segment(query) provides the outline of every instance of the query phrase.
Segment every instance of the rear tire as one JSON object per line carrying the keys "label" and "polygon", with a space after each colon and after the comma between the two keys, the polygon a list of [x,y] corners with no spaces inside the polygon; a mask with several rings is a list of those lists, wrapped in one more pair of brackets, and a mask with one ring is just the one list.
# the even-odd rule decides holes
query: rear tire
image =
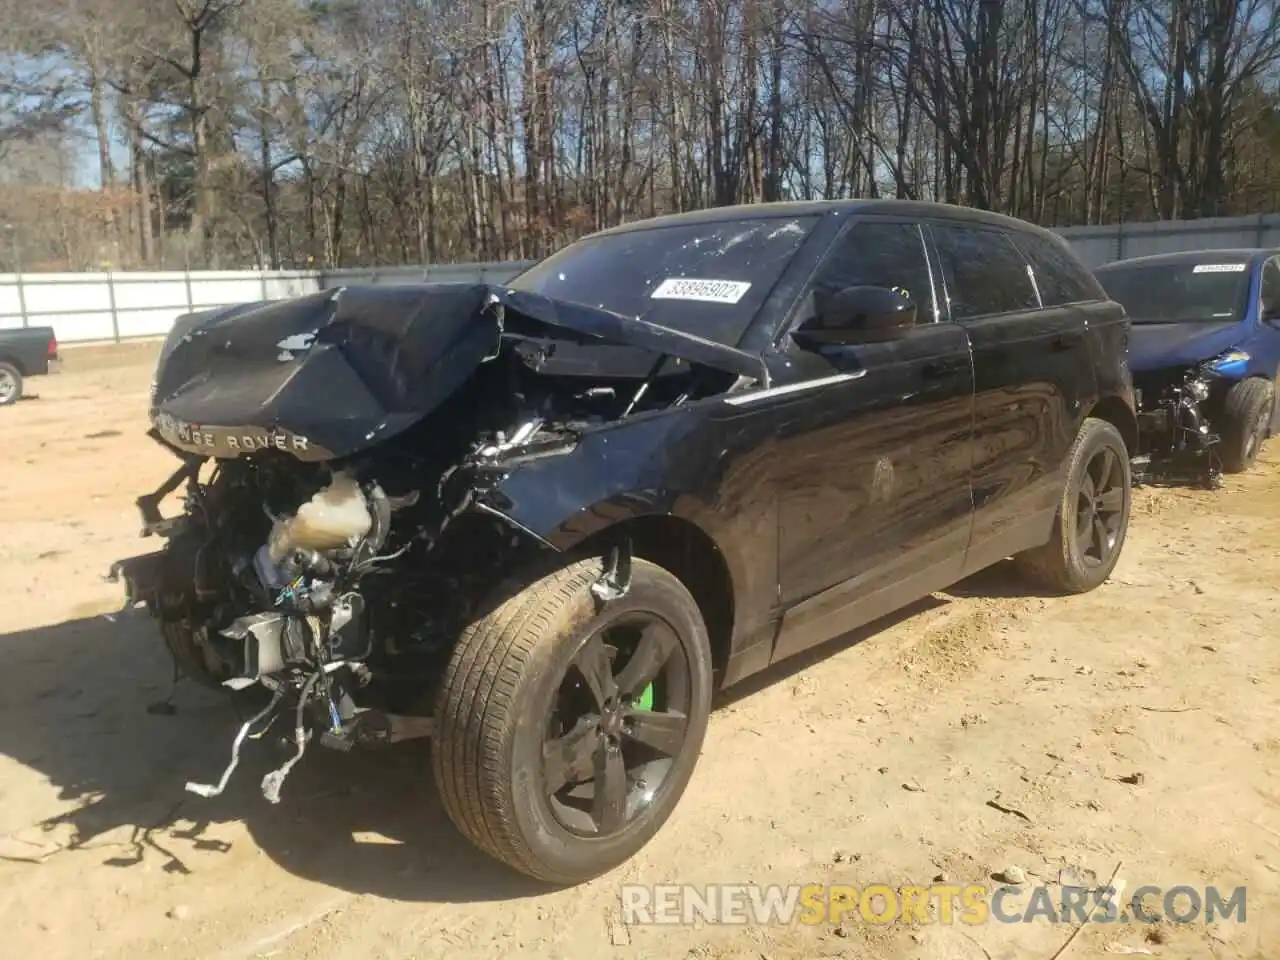
{"label": "rear tire", "polygon": [[12,364],[5,362],[0,362],[0,406],[5,406],[17,403],[23,395],[23,378],[21,372]]}
{"label": "rear tire", "polygon": [[1042,546],[1017,555],[1015,562],[1028,579],[1055,592],[1073,594],[1090,592],[1107,579],[1119,558],[1126,537],[1131,507],[1131,470],[1128,450],[1117,428],[1107,421],[1088,417],[1082,426],[1068,459],[1067,477],[1050,541]]}
{"label": "rear tire", "polygon": [[[640,559],[634,559],[629,591],[601,606],[590,590],[604,569],[597,558],[573,563],[524,588],[466,629],[453,652],[437,701],[433,769],[444,807],[456,827],[481,850],[519,872],[539,880],[566,885],[587,881],[629,860],[659,831],[683,795],[701,749],[710,709],[712,668],[708,636],[697,603],[679,580],[665,569]],[[636,689],[648,674],[642,650],[653,654],[655,679]],[[637,623],[632,644],[625,630]],[[590,800],[572,795],[590,789]],[[653,751],[662,757],[639,763]],[[653,750],[659,741],[667,752]]]}
{"label": "rear tire", "polygon": [[1253,464],[1267,436],[1274,402],[1274,386],[1270,381],[1259,378],[1250,378],[1234,384],[1226,395],[1223,408],[1222,453],[1223,470],[1227,473],[1239,473],[1248,470]]}

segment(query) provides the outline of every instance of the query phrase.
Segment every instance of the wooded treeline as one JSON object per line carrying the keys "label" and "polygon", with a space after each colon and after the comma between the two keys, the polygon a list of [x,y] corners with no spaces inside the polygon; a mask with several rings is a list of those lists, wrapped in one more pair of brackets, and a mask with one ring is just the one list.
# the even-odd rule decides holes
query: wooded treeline
{"label": "wooded treeline", "polygon": [[[794,198],[886,196],[944,200],[1004,211],[1051,226],[1280,211],[1280,0],[57,0],[0,2],[0,269],[322,267],[531,258],[587,231],[639,217],[712,205]],[[72,183],[86,153],[97,160],[91,188]]]}

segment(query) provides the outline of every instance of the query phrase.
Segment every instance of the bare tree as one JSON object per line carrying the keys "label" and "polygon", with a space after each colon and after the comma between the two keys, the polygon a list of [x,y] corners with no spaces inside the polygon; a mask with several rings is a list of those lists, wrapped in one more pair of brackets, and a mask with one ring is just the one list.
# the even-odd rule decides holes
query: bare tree
{"label": "bare tree", "polygon": [[[41,262],[92,269],[100,263],[313,266],[536,257],[585,232],[644,216],[721,204],[854,195],[934,199],[1000,210],[1048,224],[1241,213],[1280,208],[1280,0],[633,0],[71,0],[47,7],[0,0],[0,203]],[[61,174],[38,184],[15,174],[39,143],[61,157]],[[98,185],[91,191],[73,175],[91,160]]]}

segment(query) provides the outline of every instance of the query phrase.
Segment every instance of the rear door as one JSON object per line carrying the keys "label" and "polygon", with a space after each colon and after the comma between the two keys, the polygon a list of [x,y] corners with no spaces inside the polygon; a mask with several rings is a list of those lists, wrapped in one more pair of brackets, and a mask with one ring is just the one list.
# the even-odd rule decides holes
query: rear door
{"label": "rear door", "polygon": [[[1049,537],[1060,497],[1067,458],[1082,420],[1086,402],[1096,396],[1097,387],[1087,335],[1087,304],[1043,304],[1037,273],[1015,243],[1012,232],[985,224],[940,220],[929,227],[941,269],[947,315],[967,332],[973,353],[975,391],[972,483],[974,502],[973,531],[964,567],[966,575]],[[1055,292],[1049,301],[1063,299]]]}
{"label": "rear door", "polygon": [[[776,660],[854,628],[958,579],[968,537],[971,507],[968,479],[973,381],[965,330],[939,319],[934,279],[919,225],[909,221],[866,217],[852,222],[830,248],[807,288],[808,293],[865,284],[903,288],[917,305],[917,324],[905,339],[885,343],[801,348],[787,336],[781,345],[785,362],[804,384],[824,383],[816,389],[799,389],[777,402],[778,446],[775,456],[779,509],[779,577],[783,624],[774,653]],[[806,296],[792,325],[812,315],[812,296]]]}

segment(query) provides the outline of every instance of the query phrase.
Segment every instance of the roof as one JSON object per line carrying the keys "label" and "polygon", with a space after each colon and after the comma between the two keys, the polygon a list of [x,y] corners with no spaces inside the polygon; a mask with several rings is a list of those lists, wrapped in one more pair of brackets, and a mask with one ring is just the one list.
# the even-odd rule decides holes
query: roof
{"label": "roof", "polygon": [[1113,261],[1095,269],[1095,272],[1121,267],[1142,266],[1156,266],[1164,264],[1181,264],[1191,262],[1204,262],[1216,260],[1222,262],[1253,262],[1259,259],[1274,255],[1280,252],[1271,248],[1222,248],[1162,253]]}
{"label": "roof", "polygon": [[1028,222],[993,212],[943,203],[890,199],[844,199],[838,200],[790,201],[722,206],[632,221],[600,232],[596,236],[608,235],[673,226],[718,223],[761,218],[797,218],[811,216],[869,214],[905,216],[911,218],[942,218],[1038,232],[1060,239],[1058,235]]}

